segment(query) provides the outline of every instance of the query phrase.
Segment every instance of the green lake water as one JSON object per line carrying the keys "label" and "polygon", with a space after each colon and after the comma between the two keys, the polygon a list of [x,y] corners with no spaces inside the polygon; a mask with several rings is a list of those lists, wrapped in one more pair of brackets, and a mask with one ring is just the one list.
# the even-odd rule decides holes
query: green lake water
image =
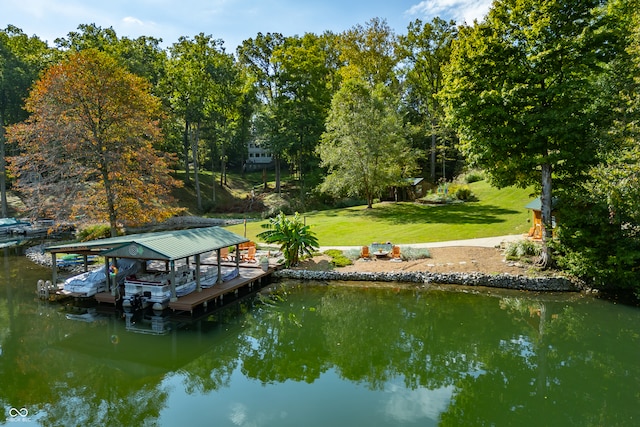
{"label": "green lake water", "polygon": [[[640,426],[640,309],[572,294],[546,294],[429,290],[331,285],[300,286],[293,282],[270,298],[246,299],[195,322],[155,319],[170,332],[161,336],[129,331],[122,316],[98,309],[89,322],[72,318],[79,313],[61,303],[42,302],[35,296],[36,280],[50,278],[50,270],[33,265],[11,248],[0,257],[0,406],[0,425],[89,426],[577,426]],[[156,322],[139,318],[134,326],[149,331]]]}

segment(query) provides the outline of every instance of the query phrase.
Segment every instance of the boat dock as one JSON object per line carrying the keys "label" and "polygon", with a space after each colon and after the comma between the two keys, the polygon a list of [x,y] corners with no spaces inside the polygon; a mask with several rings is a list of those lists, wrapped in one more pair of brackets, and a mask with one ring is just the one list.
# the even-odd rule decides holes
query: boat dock
{"label": "boat dock", "polygon": [[[174,301],[169,302],[168,308],[176,312],[187,312],[191,314],[197,309],[201,307],[204,309],[208,308],[211,304],[217,305],[223,301],[225,295],[233,294],[236,295],[240,289],[245,288],[251,290],[254,288],[260,289],[270,282],[271,276],[275,269],[271,267],[265,271],[257,265],[251,266],[241,266],[237,277],[228,281],[223,282],[202,290],[193,292],[178,298]],[[116,305],[118,301],[114,295],[110,292],[103,292],[95,295],[95,299],[100,303],[103,303]]]}
{"label": "boat dock", "polygon": [[[92,279],[83,276],[87,273],[78,275],[80,284],[68,287],[64,286],[64,292],[81,292],[80,297],[96,299],[99,303],[111,304],[115,307],[122,306],[125,311],[136,311],[151,305],[155,312],[169,308],[176,314],[184,313],[194,315],[194,311],[207,311],[209,304],[213,307],[221,304],[226,295],[230,300],[255,288],[260,289],[269,283],[270,277],[281,261],[278,252],[272,256],[270,251],[258,254],[255,247],[246,237],[240,236],[219,227],[201,228],[119,236],[91,241],[49,246],[45,249],[52,255],[52,278],[50,282],[57,287],[57,254],[75,254],[82,257],[85,271],[90,257],[97,256],[104,257],[104,277]],[[143,278],[139,285],[128,287],[127,277],[138,274],[139,269],[145,277],[150,271],[153,276],[159,271],[165,276],[159,281]],[[200,283],[211,273],[212,267],[216,267],[218,282]],[[234,273],[225,278],[222,269],[223,265],[227,271],[230,266]],[[137,264],[135,272],[131,272],[124,266],[132,263]],[[50,289],[43,285],[38,288]]]}

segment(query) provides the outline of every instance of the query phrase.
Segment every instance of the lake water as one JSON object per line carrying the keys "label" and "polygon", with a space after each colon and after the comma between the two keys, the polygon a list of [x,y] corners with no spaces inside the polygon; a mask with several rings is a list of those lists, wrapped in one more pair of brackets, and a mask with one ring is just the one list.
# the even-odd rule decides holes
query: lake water
{"label": "lake water", "polygon": [[139,330],[170,330],[166,335],[151,335],[129,331],[122,316],[97,310],[89,323],[64,304],[39,301],[35,296],[36,280],[50,277],[50,270],[35,266],[7,248],[0,260],[0,406],[0,424],[63,426],[567,426],[640,426],[640,309],[574,295],[563,295],[434,290],[422,291],[395,288],[331,286],[291,286],[270,298],[248,299],[194,322],[138,319]]}

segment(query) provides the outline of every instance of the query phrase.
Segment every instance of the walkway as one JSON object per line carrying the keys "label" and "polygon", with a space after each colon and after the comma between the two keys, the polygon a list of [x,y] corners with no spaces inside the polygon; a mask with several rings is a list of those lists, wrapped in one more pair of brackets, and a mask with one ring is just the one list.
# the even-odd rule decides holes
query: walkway
{"label": "walkway", "polygon": [[[423,248],[453,247],[458,246],[488,247],[491,248],[501,245],[503,243],[508,243],[524,239],[522,233],[517,235],[510,235],[490,237],[472,239],[437,242],[422,243],[402,244],[398,245],[402,247]],[[328,249],[351,250],[359,250],[361,246],[321,246],[319,249],[321,253]]]}

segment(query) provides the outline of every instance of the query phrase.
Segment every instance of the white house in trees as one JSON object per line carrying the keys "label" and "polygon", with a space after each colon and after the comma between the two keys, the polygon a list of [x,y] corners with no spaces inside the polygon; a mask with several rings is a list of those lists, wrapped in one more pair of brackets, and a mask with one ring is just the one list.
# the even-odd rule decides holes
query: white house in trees
{"label": "white house in trees", "polygon": [[253,142],[248,142],[248,157],[245,163],[246,170],[252,170],[261,169],[267,167],[267,168],[273,165],[273,160],[272,155],[270,151]]}

